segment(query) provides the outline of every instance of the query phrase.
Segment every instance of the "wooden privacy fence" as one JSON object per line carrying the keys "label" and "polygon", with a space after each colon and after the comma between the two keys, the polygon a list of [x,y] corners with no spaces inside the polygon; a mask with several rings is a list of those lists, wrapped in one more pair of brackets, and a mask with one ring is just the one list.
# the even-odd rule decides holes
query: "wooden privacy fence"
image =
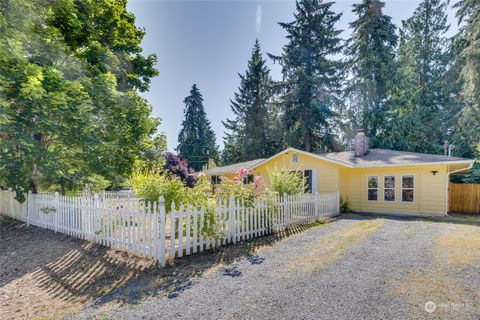
{"label": "wooden privacy fence", "polygon": [[168,259],[192,254],[224,245],[265,235],[296,225],[313,222],[321,218],[339,215],[339,194],[305,195],[278,197],[274,199],[261,199],[252,207],[232,198],[228,201],[214,204],[209,207],[171,204],[172,211],[167,214],[164,202],[145,204],[138,199],[113,199],[96,195],[92,197],[74,197],[46,194],[29,194],[26,202],[20,204],[14,199],[15,193],[11,191],[0,191],[0,213],[33,225],[69,235],[142,256],[156,259],[163,267]]}
{"label": "wooden privacy fence", "polygon": [[449,212],[458,213],[465,213],[480,214],[480,184],[464,184],[450,183],[449,188]]}

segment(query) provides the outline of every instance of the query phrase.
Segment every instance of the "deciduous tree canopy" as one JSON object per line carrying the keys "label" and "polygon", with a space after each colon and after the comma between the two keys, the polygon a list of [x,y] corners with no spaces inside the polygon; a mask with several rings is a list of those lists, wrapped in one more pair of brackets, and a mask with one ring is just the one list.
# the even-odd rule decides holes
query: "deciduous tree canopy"
{"label": "deciduous tree canopy", "polygon": [[0,167],[1,183],[18,191],[32,190],[36,192],[42,181],[58,185],[63,190],[83,184],[93,173],[112,181],[129,173],[135,160],[148,145],[149,137],[155,131],[159,121],[150,117],[151,107],[137,92],[147,90],[151,76],[157,75],[155,55],[142,56],[140,44],[145,32],[136,27],[134,16],[126,10],[126,1],[86,0],[42,0],[38,1],[13,0],[0,2]]}

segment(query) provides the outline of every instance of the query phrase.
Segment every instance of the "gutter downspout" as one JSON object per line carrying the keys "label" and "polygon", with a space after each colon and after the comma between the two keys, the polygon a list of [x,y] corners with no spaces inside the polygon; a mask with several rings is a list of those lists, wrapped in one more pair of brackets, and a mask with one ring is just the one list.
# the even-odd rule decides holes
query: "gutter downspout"
{"label": "gutter downspout", "polygon": [[456,170],[449,172],[447,172],[446,179],[446,207],[445,216],[448,216],[449,202],[449,186],[450,178],[451,174],[467,170],[470,170],[473,166],[475,162],[476,161],[471,161],[468,167]]}

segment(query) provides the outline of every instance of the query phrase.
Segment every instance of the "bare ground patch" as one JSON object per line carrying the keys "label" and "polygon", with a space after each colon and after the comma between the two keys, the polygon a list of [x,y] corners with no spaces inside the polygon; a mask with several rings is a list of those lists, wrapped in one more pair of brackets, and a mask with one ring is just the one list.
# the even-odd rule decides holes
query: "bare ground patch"
{"label": "bare ground patch", "polygon": [[356,223],[351,226],[345,227],[317,240],[300,250],[299,254],[293,257],[287,261],[287,268],[292,269],[306,271],[320,271],[329,264],[333,263],[343,256],[349,249],[355,245],[365,241],[374,233],[384,226],[386,222],[384,219],[373,219]]}

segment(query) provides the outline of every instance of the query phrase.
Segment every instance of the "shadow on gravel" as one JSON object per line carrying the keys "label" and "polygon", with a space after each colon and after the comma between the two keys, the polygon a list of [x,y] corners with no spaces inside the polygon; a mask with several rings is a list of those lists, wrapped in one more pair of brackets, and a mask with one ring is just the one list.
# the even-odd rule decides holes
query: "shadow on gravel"
{"label": "shadow on gravel", "polygon": [[310,230],[334,220],[332,219],[295,227],[275,234],[258,238],[170,261],[165,268],[161,268],[153,261],[140,258],[92,243],[36,227],[28,227],[23,223],[7,218],[1,217],[0,222],[0,301],[2,317],[13,318],[51,317],[60,318],[64,315],[77,312],[89,306],[109,308],[125,304],[134,304],[144,297],[153,296],[164,296],[172,300],[195,284],[194,279],[207,273],[219,270],[225,266],[225,276],[237,277],[242,274],[234,268],[226,266],[236,259],[245,258],[253,265],[262,264],[265,259],[254,254],[255,250],[272,245],[281,240]]}
{"label": "shadow on gravel", "polygon": [[[160,268],[155,265],[140,272],[137,276],[126,283],[121,287],[97,299],[92,305],[97,308],[110,302],[114,302],[122,304],[135,304],[142,298],[150,296],[165,296],[170,299],[175,298],[182,292],[192,287],[194,284],[193,280],[209,272],[220,269],[222,265],[227,265],[233,262],[237,259],[246,258],[251,264],[256,265],[263,263],[264,259],[254,254],[256,250],[263,247],[270,246],[281,240],[325,224],[333,221],[336,219],[330,219],[318,222],[295,227],[278,233],[238,243],[235,245],[228,245],[212,250],[173,260],[164,268]],[[241,272],[234,267],[223,269],[222,274],[229,277],[237,277],[241,276]]]}

